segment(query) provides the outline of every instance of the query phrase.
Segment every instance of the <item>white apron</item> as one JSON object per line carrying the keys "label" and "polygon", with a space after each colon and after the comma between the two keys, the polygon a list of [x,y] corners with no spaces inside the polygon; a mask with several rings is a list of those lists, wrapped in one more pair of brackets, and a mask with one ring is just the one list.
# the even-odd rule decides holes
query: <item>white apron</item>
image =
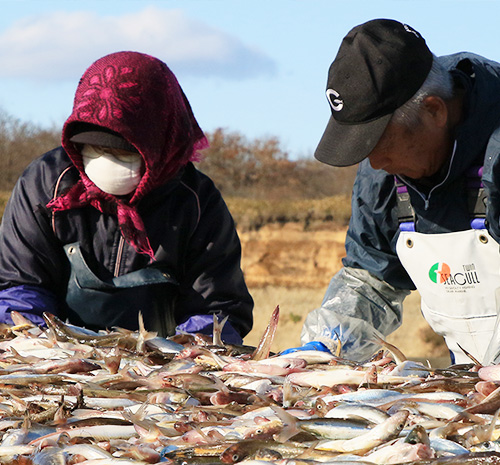
{"label": "white apron", "polygon": [[480,362],[484,364],[486,351],[488,357],[500,350],[500,338],[492,342],[492,347],[488,348],[496,325],[497,313],[496,291],[500,284],[500,261],[499,244],[491,237],[486,229],[473,229],[465,231],[439,234],[425,234],[408,231],[401,231],[396,248],[398,256],[420,293],[422,312],[425,318],[435,332],[443,336],[457,363],[471,363],[471,359],[464,354],[457,343]]}

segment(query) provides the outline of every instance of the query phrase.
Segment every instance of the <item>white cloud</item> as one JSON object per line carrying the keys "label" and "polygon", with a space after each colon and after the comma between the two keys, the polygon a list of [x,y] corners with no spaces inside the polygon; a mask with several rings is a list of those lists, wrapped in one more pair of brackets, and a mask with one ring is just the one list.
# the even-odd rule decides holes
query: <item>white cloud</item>
{"label": "white cloud", "polygon": [[237,38],[201,22],[190,18],[180,9],[164,10],[152,6],[133,14],[103,17],[91,12],[58,12],[26,18],[17,22],[0,34],[0,77],[41,79],[77,79],[93,61],[109,53],[122,50],[134,50],[150,54],[163,60],[179,75],[217,76],[237,80],[275,72],[275,63],[263,53],[248,46]]}

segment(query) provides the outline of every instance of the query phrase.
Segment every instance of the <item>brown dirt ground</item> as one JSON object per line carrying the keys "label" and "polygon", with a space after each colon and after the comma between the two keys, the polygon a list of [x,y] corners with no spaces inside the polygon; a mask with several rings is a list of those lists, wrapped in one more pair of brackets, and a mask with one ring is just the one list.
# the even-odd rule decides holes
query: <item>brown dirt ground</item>
{"label": "brown dirt ground", "polygon": [[[341,259],[345,253],[344,245],[345,229],[339,229],[327,224],[317,225],[305,231],[302,224],[289,223],[282,225],[269,225],[257,231],[239,232],[242,245],[242,266],[249,289],[255,301],[254,320],[254,327],[244,342],[250,345],[257,345],[269,321],[270,316],[276,305],[280,306],[280,319],[274,340],[272,350],[277,351],[300,345],[300,333],[306,314],[320,305],[325,290],[332,276],[341,266]],[[403,320],[403,325],[386,339],[398,347],[407,357],[414,359],[431,360],[433,366],[446,366],[449,361],[446,347],[441,337],[433,332],[420,313],[420,299],[418,293],[414,292],[405,301]]]}

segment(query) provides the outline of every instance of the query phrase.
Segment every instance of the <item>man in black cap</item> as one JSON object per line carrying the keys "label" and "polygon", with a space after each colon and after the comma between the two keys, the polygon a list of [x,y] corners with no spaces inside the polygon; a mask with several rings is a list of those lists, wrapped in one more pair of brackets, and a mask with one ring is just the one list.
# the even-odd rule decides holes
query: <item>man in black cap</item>
{"label": "man in black cap", "polygon": [[410,26],[389,19],[376,19],[355,27],[345,37],[329,71],[326,94],[332,114],[314,156],[320,161],[335,166],[359,165],[352,196],[352,215],[346,239],[346,256],[341,270],[332,278],[321,306],[308,315],[301,336],[303,348],[332,349],[341,341],[344,357],[360,360],[368,357],[377,350],[376,340],[391,333],[401,324],[403,299],[415,288],[420,292],[424,317],[436,332],[444,336],[454,362],[470,362],[466,352],[484,364],[496,360],[500,345],[496,330],[497,310],[496,296],[500,283],[500,127],[500,64],[470,53],[438,57],[432,54],[420,34]]}

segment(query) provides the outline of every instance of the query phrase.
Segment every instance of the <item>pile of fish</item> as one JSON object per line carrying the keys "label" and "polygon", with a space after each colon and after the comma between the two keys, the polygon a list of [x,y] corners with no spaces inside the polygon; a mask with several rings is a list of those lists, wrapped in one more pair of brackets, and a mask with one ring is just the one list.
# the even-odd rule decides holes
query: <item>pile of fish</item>
{"label": "pile of fish", "polygon": [[19,314],[13,313],[14,325],[0,325],[0,464],[173,464],[177,465],[204,464],[288,465],[323,464],[500,464],[500,366],[482,366],[472,360],[470,364],[437,369],[407,360],[396,348],[382,341],[383,349],[369,361],[358,362],[342,358],[342,347],[334,354],[315,351],[299,351],[280,356],[269,352],[280,313],[276,308],[258,347],[224,345],[220,336],[224,322],[214,317],[214,336],[181,334],[165,340],[147,331],[139,320],[140,330],[132,331],[116,328],[98,333],[70,325],[49,314],[45,314],[46,328],[34,326]]}

